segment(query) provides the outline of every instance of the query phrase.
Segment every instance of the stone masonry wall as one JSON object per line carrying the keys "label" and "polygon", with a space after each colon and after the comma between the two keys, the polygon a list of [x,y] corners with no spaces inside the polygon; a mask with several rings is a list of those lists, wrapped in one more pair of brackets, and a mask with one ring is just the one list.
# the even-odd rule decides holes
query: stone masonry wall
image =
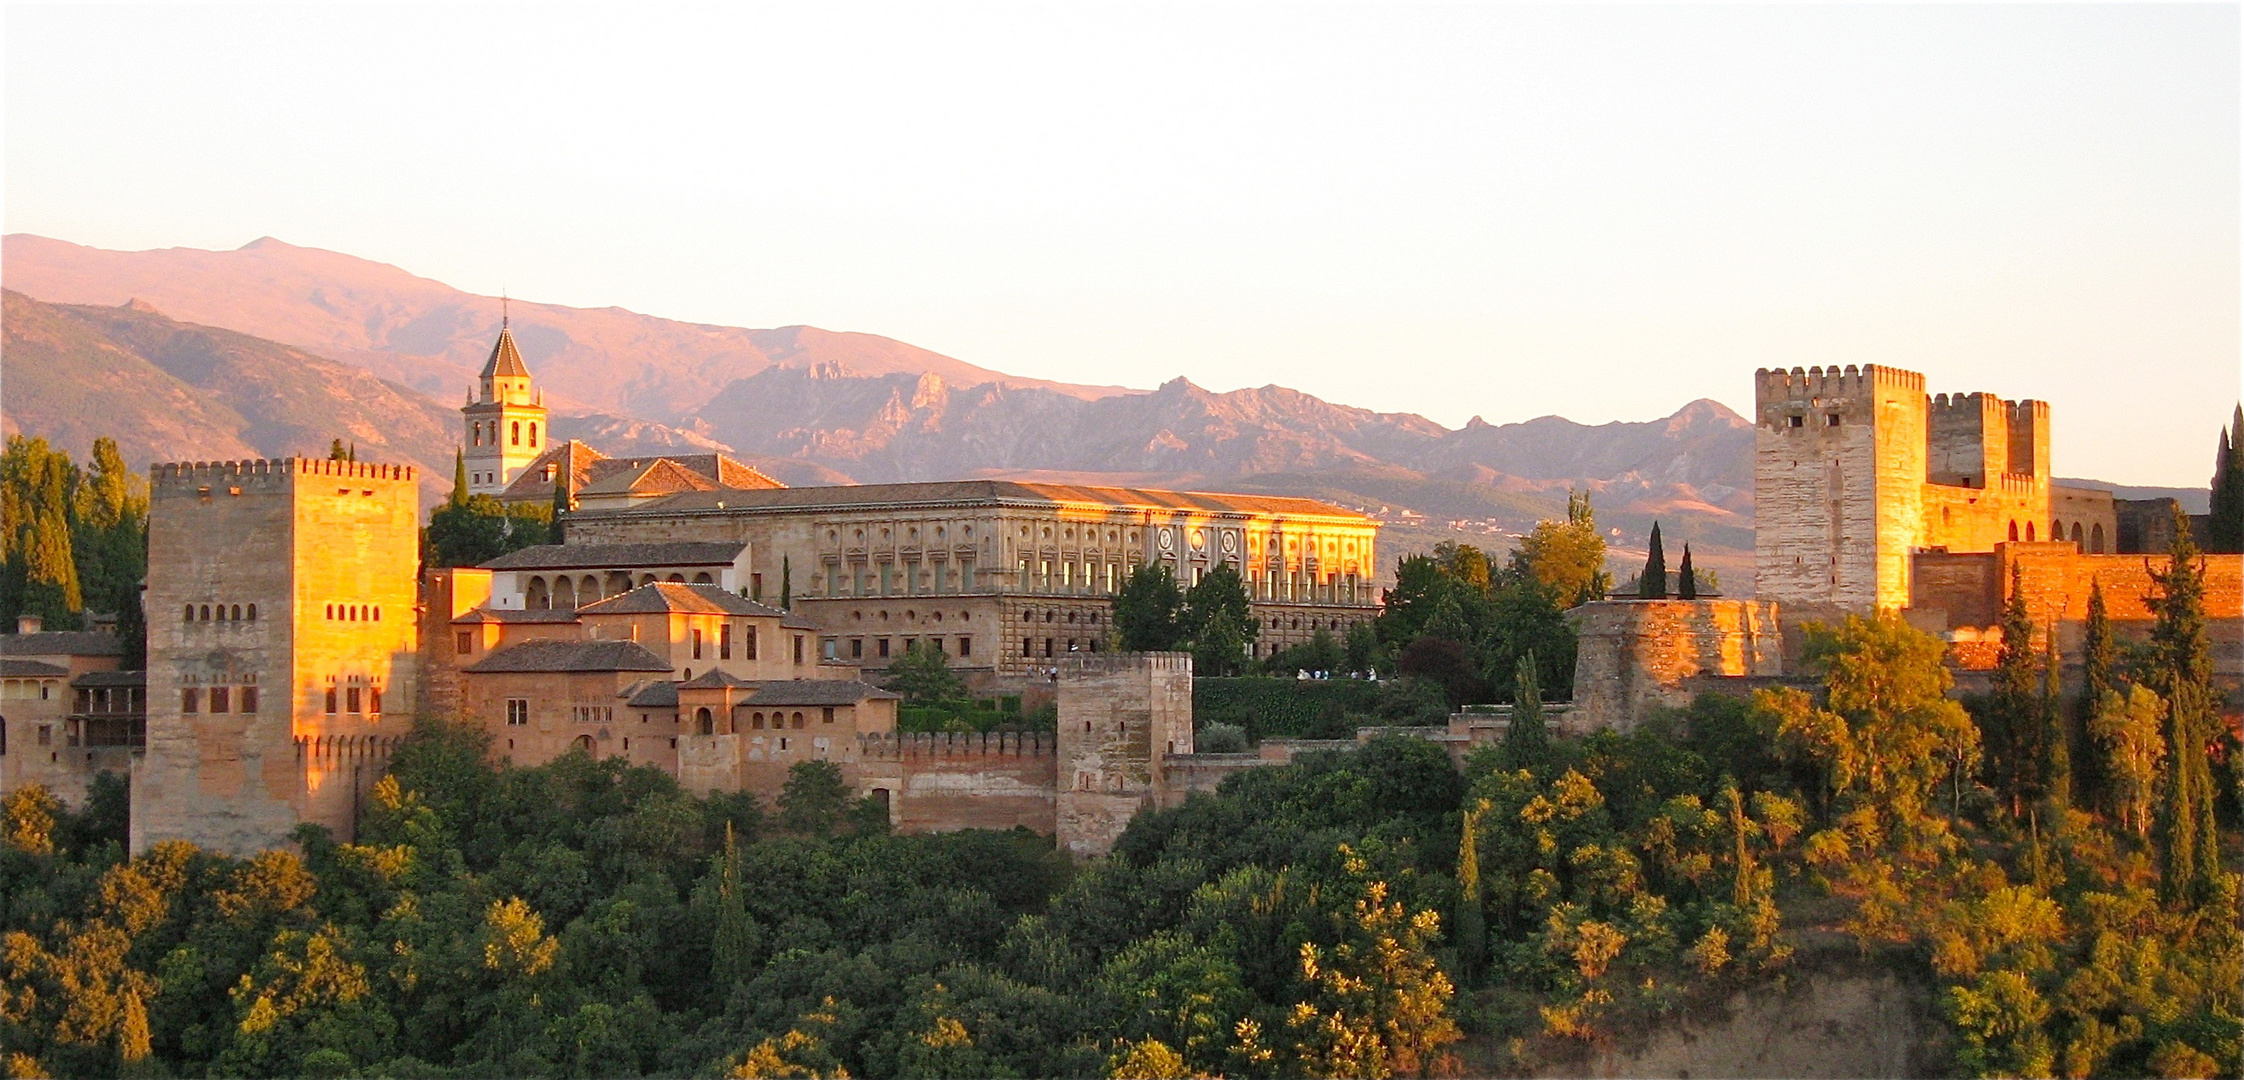
{"label": "stone masonry wall", "polygon": [[1679,707],[1688,704],[1691,691],[1687,681],[1712,676],[1774,676],[1781,673],[1783,636],[1777,621],[1777,605],[1769,601],[1713,600],[1605,601],[1581,605],[1565,613],[1579,639],[1572,711],[1566,722],[1570,731],[1583,732],[1603,727],[1628,730],[1655,706]]}
{"label": "stone masonry wall", "polygon": [[1077,855],[1105,854],[1140,808],[1159,804],[1164,783],[1163,765],[1166,755],[1193,753],[1191,718],[1191,661],[1188,653],[1079,654],[1061,659],[1059,666],[1058,795],[1055,833],[1061,848]]}
{"label": "stone masonry wall", "polygon": [[1057,761],[1054,737],[1043,733],[912,733],[861,736],[854,788],[860,795],[886,792],[892,824],[901,832],[915,833],[971,828],[1005,829],[1023,827],[1048,836],[1054,832]]}

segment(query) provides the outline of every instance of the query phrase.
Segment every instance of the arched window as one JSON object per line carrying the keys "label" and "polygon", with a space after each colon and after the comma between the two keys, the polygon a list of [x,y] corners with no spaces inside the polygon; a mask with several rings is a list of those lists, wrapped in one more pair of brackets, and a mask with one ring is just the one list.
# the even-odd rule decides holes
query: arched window
{"label": "arched window", "polygon": [[200,607],[199,621],[209,622],[212,618],[210,606],[206,604]]}
{"label": "arched window", "polygon": [[483,427],[481,421],[476,421],[471,424],[472,430],[472,441],[473,445],[480,446],[483,442]]}
{"label": "arched window", "polygon": [[667,580],[671,582],[683,583],[685,579],[682,574],[677,573],[673,573],[668,576]]}
{"label": "arched window", "polygon": [[585,605],[595,602],[601,598],[600,588],[597,579],[592,575],[583,575],[578,587],[577,596],[579,605]]}
{"label": "arched window", "polygon": [[526,608],[530,610],[548,610],[551,605],[546,582],[542,576],[533,576],[530,581],[525,600]]}
{"label": "arched window", "polygon": [[765,717],[763,713],[759,712],[752,713],[751,726],[753,730],[761,730],[765,728]]}
{"label": "arched window", "polygon": [[699,572],[694,577],[693,582],[699,584],[714,584],[713,580],[710,574],[706,572]]}
{"label": "arched window", "polygon": [[535,422],[531,422],[529,430],[529,445],[533,448],[538,447],[538,426]]}
{"label": "arched window", "polygon": [[696,709],[696,722],[699,733],[703,735],[711,735],[715,734],[714,725],[714,720],[711,710],[706,707]]}
{"label": "arched window", "polygon": [[521,423],[517,421],[511,424],[511,445],[521,445]]}
{"label": "arched window", "polygon": [[2090,552],[2098,554],[2105,553],[2105,538],[2102,525],[2098,523],[2093,526],[2090,536]]}
{"label": "arched window", "polygon": [[2052,519],[2051,537],[2053,541],[2060,541],[2066,538],[2066,534],[2065,527],[2060,519]]}
{"label": "arched window", "polygon": [[2013,519],[2008,526],[2008,538],[2011,542],[2019,540],[2019,532],[2017,524]]}
{"label": "arched window", "polygon": [[192,604],[185,605],[183,616],[183,622],[191,622],[195,621],[195,606]]}
{"label": "arched window", "polygon": [[805,719],[803,712],[796,711],[792,714],[791,725],[794,729],[800,729],[804,727]]}
{"label": "arched window", "polygon": [[231,606],[230,613],[230,618],[234,621],[241,621],[243,613],[241,605],[236,604]]}
{"label": "arched window", "polygon": [[2029,520],[2026,526],[2026,530],[2025,537],[2028,542],[2033,542],[2036,538],[2035,524]]}
{"label": "arched window", "polygon": [[256,604],[252,603],[247,606],[247,621],[256,621],[258,616]]}
{"label": "arched window", "polygon": [[572,741],[572,749],[584,752],[589,756],[594,754],[594,741],[591,735],[579,735]]}
{"label": "arched window", "polygon": [[2083,534],[2080,523],[2076,521],[2071,527],[2070,538],[2077,546],[2082,542]]}
{"label": "arched window", "polygon": [[556,610],[574,610],[577,605],[573,580],[565,576],[555,578],[551,594],[553,606]]}

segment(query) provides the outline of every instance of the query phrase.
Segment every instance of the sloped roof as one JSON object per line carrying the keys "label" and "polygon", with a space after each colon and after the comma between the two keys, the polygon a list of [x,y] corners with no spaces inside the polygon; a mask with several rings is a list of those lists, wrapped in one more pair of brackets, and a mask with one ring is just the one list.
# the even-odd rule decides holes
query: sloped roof
{"label": "sloped roof", "polygon": [[668,680],[652,680],[627,688],[626,695],[628,707],[651,709],[674,708],[678,707],[677,682]]}
{"label": "sloped roof", "polygon": [[15,659],[0,659],[0,676],[19,678],[58,678],[69,674],[68,669],[61,666],[39,661]]}
{"label": "sloped roof", "polygon": [[0,656],[32,656],[55,655],[78,656],[119,656],[123,650],[122,639],[115,634],[99,631],[45,631],[32,634],[0,634]]}
{"label": "sloped roof", "polygon": [[481,564],[482,568],[500,570],[579,569],[633,569],[680,566],[730,566],[747,546],[744,542],[677,541],[637,543],[540,545],[516,550]]}
{"label": "sloped roof", "polygon": [[[581,441],[571,439],[550,446],[521,471],[501,496],[502,501],[514,502],[537,501],[550,501],[556,481],[566,476],[566,489],[573,494],[590,482],[597,466],[611,459]],[[548,465],[556,468],[555,478],[549,479],[546,475]]]}
{"label": "sloped roof", "polygon": [[576,673],[632,671],[670,671],[670,665],[640,644],[628,641],[595,639],[586,641],[534,640],[512,645],[462,669],[474,673],[512,673],[527,672]]}
{"label": "sloped roof", "polygon": [[663,513],[720,510],[729,511],[826,509],[896,504],[919,505],[993,504],[1047,506],[1090,505],[1122,510],[1156,512],[1183,511],[1325,517],[1372,523],[1365,515],[1314,499],[1278,496],[1073,485],[996,480],[969,480],[908,483],[821,486],[752,490],[725,490],[683,493],[660,501],[605,513]]}
{"label": "sloped roof", "polygon": [[517,377],[528,378],[529,374],[508,327],[503,325],[487,362],[481,373],[481,378],[504,377]]}
{"label": "sloped roof", "polygon": [[75,687],[145,687],[147,673],[143,670],[104,670],[86,672],[73,679],[71,685]]}
{"label": "sloped roof", "polygon": [[678,689],[713,689],[753,687],[757,685],[755,681],[741,679],[721,669],[712,669],[693,679],[677,683]]}
{"label": "sloped roof", "polygon": [[716,585],[657,581],[578,609],[578,615],[651,614],[658,613],[718,614],[746,617],[785,618],[788,613],[740,597]]}
{"label": "sloped roof", "polygon": [[576,493],[580,498],[608,495],[626,495],[649,497],[692,491],[716,490],[717,486],[713,480],[668,458],[658,458],[641,465],[619,470],[594,480]]}
{"label": "sloped roof", "polygon": [[741,704],[750,707],[797,707],[850,705],[865,700],[901,700],[902,695],[856,680],[791,680],[769,682]]}
{"label": "sloped roof", "polygon": [[453,625],[473,624],[491,622],[506,624],[561,624],[574,623],[578,621],[575,611],[566,609],[506,609],[479,607],[453,620]]}

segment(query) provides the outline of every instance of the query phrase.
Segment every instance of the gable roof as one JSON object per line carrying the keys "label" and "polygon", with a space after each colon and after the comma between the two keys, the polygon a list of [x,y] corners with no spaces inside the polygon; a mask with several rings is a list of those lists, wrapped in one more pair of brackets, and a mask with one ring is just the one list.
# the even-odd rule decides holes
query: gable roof
{"label": "gable roof", "polygon": [[0,634],[0,656],[120,656],[123,651],[122,639],[116,634],[99,631],[43,631],[36,634]]}
{"label": "gable roof", "polygon": [[579,608],[578,615],[652,614],[657,613],[716,614],[743,617],[786,618],[788,613],[740,597],[716,585],[673,582],[654,582]]}
{"label": "gable roof", "polygon": [[[571,439],[551,445],[520,472],[500,497],[506,502],[551,501],[555,482],[565,480],[566,491],[574,493],[590,481],[597,466],[610,459],[581,441]],[[546,471],[549,466],[555,469],[554,475],[549,478]]]}
{"label": "gable roof", "polygon": [[530,377],[508,327],[502,322],[502,328],[488,360],[481,373],[481,378],[504,377]]}
{"label": "gable roof", "polygon": [[482,568],[497,570],[577,569],[639,569],[680,566],[731,566],[747,546],[744,542],[677,541],[636,543],[540,545],[516,550],[481,564]]}
{"label": "gable roof", "polygon": [[690,491],[708,491],[718,489],[715,481],[670,459],[657,458],[613,471],[596,479],[575,493],[580,497],[595,497],[609,495],[628,495],[648,498]]}
{"label": "gable roof", "polygon": [[791,680],[769,682],[740,705],[752,707],[795,707],[852,705],[864,700],[901,700],[902,695],[856,680]]}
{"label": "gable roof", "polygon": [[58,678],[69,674],[68,668],[40,661],[13,659],[0,659],[0,676],[15,678]]}
{"label": "gable roof", "polygon": [[674,708],[678,707],[677,682],[668,680],[652,680],[627,688],[625,692],[628,707],[651,709]]}
{"label": "gable roof", "polygon": [[679,689],[713,689],[753,687],[757,685],[756,681],[742,679],[720,669],[713,668],[703,674],[692,679],[676,684]]}
{"label": "gable roof", "polygon": [[636,671],[668,672],[671,666],[639,643],[628,641],[595,639],[586,641],[532,640],[512,645],[460,670],[473,673],[503,673],[526,672],[576,673]]}

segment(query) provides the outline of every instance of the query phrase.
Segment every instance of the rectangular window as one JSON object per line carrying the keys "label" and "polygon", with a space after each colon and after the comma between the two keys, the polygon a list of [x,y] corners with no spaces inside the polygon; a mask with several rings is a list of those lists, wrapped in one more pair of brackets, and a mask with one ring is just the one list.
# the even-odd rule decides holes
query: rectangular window
{"label": "rectangular window", "polygon": [[362,714],[362,692],[360,687],[352,686],[346,690],[347,712],[354,714]]}
{"label": "rectangular window", "polygon": [[194,714],[200,712],[200,688],[186,687],[181,690],[181,709],[183,713]]}
{"label": "rectangular window", "polygon": [[864,654],[864,640],[860,638],[853,638],[850,642],[850,655],[852,659],[862,659]]}
{"label": "rectangular window", "polygon": [[758,602],[762,599],[763,590],[761,573],[751,573],[751,599]]}
{"label": "rectangular window", "polygon": [[758,635],[756,626],[750,625],[746,627],[745,658],[753,661],[758,658]]}
{"label": "rectangular window", "polygon": [[209,693],[209,712],[216,714],[227,713],[231,711],[231,700],[230,687],[222,686],[211,687]]}
{"label": "rectangular window", "polygon": [[259,688],[254,685],[241,687],[239,711],[246,714],[253,714],[259,712]]}
{"label": "rectangular window", "polygon": [[803,663],[804,645],[804,639],[803,635],[798,634],[793,636],[793,663],[798,666]]}
{"label": "rectangular window", "polygon": [[1840,414],[1834,413],[1826,414],[1826,426],[1833,428],[1841,426],[1840,421]]}
{"label": "rectangular window", "polygon": [[975,567],[971,559],[960,563],[959,571],[961,592],[972,592],[975,587],[974,579]]}
{"label": "rectangular window", "polygon": [[957,640],[958,655],[962,658],[971,656],[971,647],[972,639],[968,636],[960,636]]}
{"label": "rectangular window", "polygon": [[380,714],[382,710],[382,689],[378,686],[369,688],[369,706],[368,713],[373,714]]}
{"label": "rectangular window", "polygon": [[1025,658],[1033,656],[1033,642],[1031,638],[1024,637],[1022,646],[1021,655]]}
{"label": "rectangular window", "polygon": [[526,726],[529,718],[529,702],[525,699],[507,699],[506,704],[506,723],[510,726]]}
{"label": "rectangular window", "polygon": [[720,659],[732,659],[732,625],[727,622],[720,625],[720,636],[719,647]]}
{"label": "rectangular window", "polygon": [[883,637],[877,640],[877,658],[887,659],[890,655],[890,638]]}
{"label": "rectangular window", "polygon": [[51,725],[41,724],[38,730],[38,744],[43,746],[52,744],[52,729]]}
{"label": "rectangular window", "polygon": [[1792,415],[1788,417],[1788,425],[1792,428],[1800,428],[1804,426],[1804,417],[1800,415]]}
{"label": "rectangular window", "polygon": [[893,592],[892,573],[892,565],[884,563],[880,566],[879,579],[880,591],[882,595],[889,595]]}
{"label": "rectangular window", "polygon": [[325,694],[325,712],[330,715],[338,713],[338,691],[335,686],[327,686]]}
{"label": "rectangular window", "polygon": [[456,635],[456,652],[461,655],[473,653],[475,636],[473,631],[458,631]]}
{"label": "rectangular window", "polygon": [[835,709],[832,707],[823,707],[822,722],[828,724],[833,723],[835,718]]}
{"label": "rectangular window", "polygon": [[1048,638],[1043,641],[1043,653],[1044,657],[1049,658],[1054,655],[1054,639]]}

